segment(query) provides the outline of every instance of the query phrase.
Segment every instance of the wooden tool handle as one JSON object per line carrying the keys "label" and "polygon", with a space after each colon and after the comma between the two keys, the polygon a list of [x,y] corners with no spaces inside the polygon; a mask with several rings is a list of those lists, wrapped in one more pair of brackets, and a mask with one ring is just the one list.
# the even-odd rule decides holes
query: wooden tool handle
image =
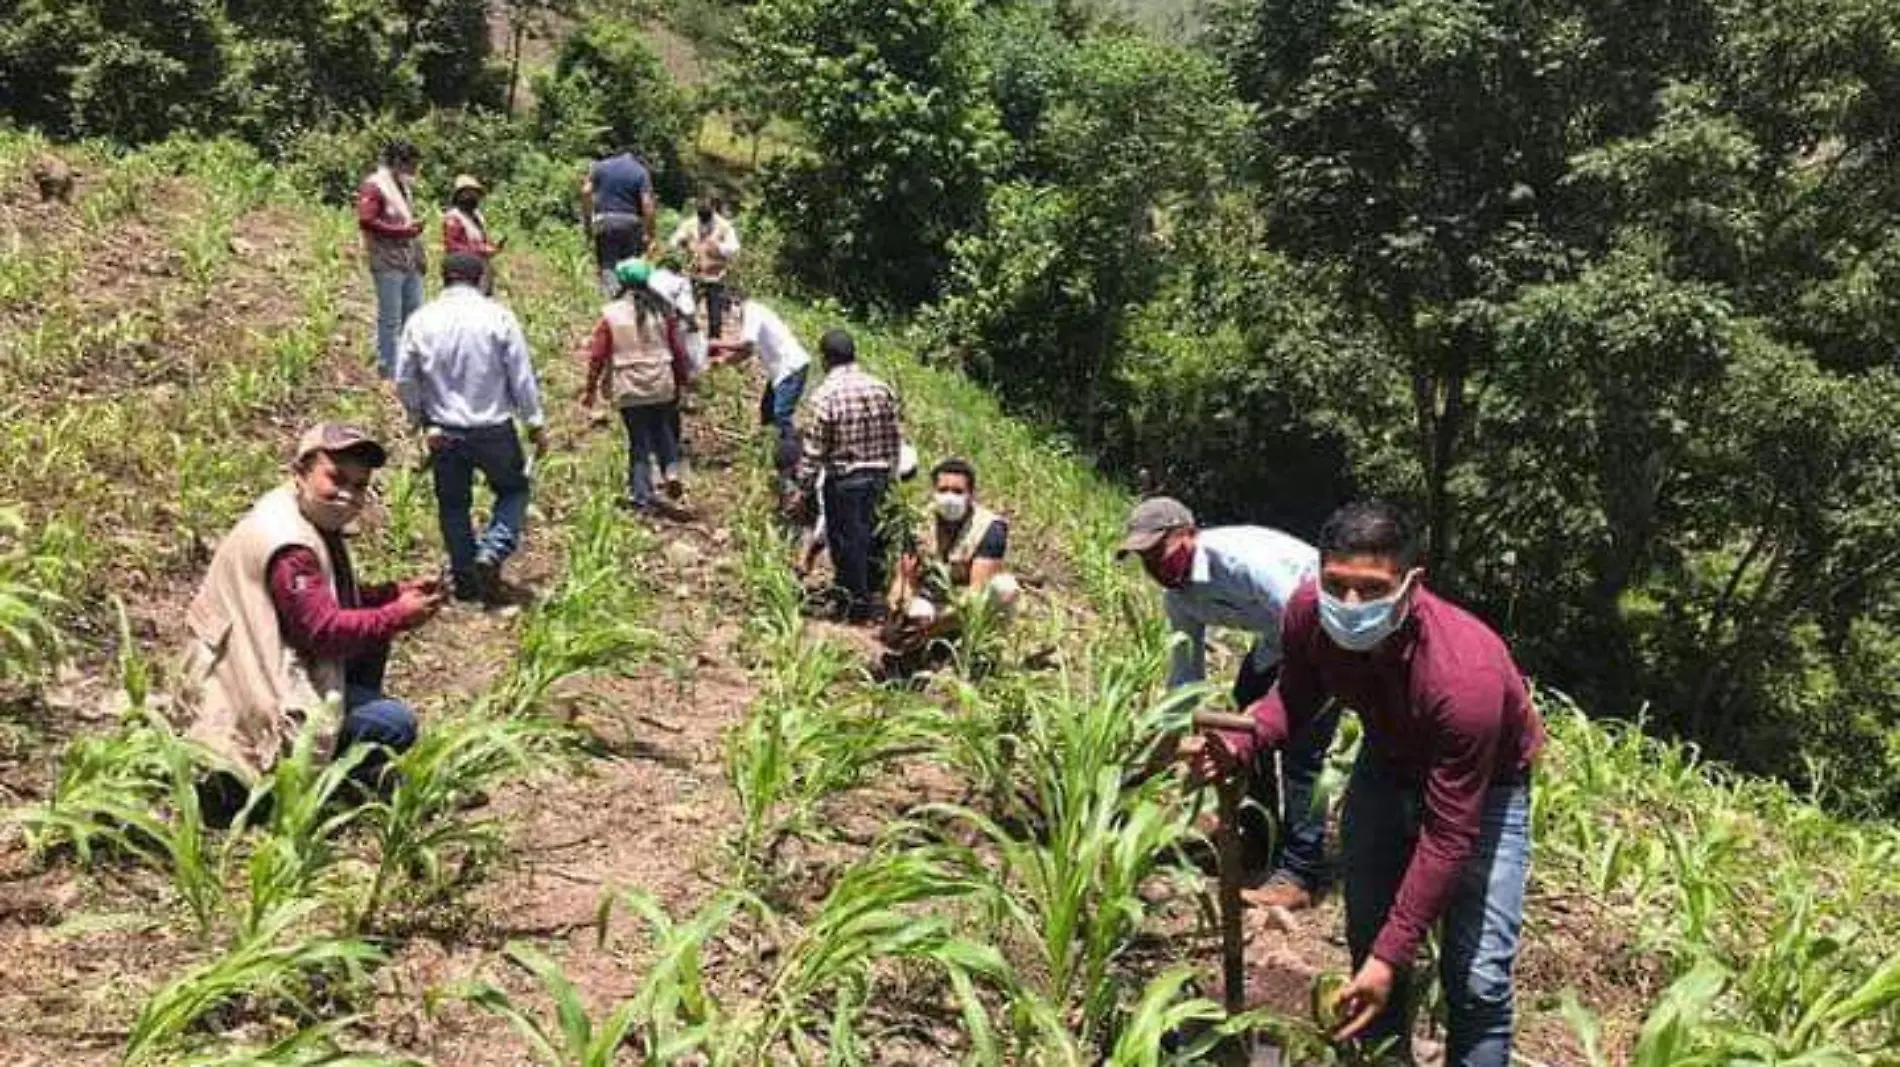
{"label": "wooden tool handle", "polygon": [[1255,726],[1255,720],[1250,716],[1240,714],[1210,711],[1197,711],[1192,714],[1192,723],[1196,728],[1246,731],[1251,732]]}

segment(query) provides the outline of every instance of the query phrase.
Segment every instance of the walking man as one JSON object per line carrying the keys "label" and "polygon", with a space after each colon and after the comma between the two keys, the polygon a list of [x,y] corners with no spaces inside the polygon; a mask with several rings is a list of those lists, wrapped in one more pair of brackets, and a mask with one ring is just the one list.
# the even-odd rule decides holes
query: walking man
{"label": "walking man", "polygon": [[629,149],[593,162],[583,182],[581,193],[582,212],[593,241],[602,294],[611,300],[620,293],[620,286],[614,267],[625,259],[645,256],[648,242],[655,240],[654,201],[649,171]]}
{"label": "walking man", "polygon": [[822,505],[826,519],[827,546],[834,568],[834,593],[848,622],[876,621],[884,587],[884,538],[879,526],[880,513],[901,448],[898,401],[893,389],[858,366],[853,338],[841,328],[825,332],[819,344],[827,373],[812,399],[813,421],[799,466],[800,494],[810,496],[821,472],[824,476]]}
{"label": "walking man", "polygon": [[1336,1036],[1376,1047],[1389,1042],[1402,1062],[1410,1062],[1409,970],[1429,929],[1440,928],[1439,968],[1448,1020],[1445,1062],[1456,1067],[1505,1067],[1510,1062],[1514,1021],[1514,966],[1520,937],[1531,840],[1530,801],[1532,767],[1545,739],[1545,729],[1504,641],[1478,618],[1426,589],[1412,525],[1400,511],[1381,502],[1365,502],[1335,511],[1321,531],[1319,582],[1302,586],[1285,609],[1282,668],[1276,686],[1250,709],[1255,725],[1249,734],[1217,732],[1195,740],[1193,762],[1200,773],[1217,776],[1245,766],[1257,751],[1279,747],[1314,720],[1329,698],[1345,701],[1359,713],[1366,733],[1348,788],[1341,830],[1347,934],[1356,974],[1335,998],[1347,1021]]}
{"label": "walking man", "polygon": [[716,202],[710,197],[702,197],[697,204],[695,217],[682,220],[669,241],[669,247],[682,250],[688,255],[690,273],[706,303],[708,331],[713,340],[721,337],[727,298],[725,279],[731,262],[740,250],[738,235],[731,222],[718,212]]}
{"label": "walking man", "polygon": [[[529,468],[513,420],[522,421],[538,454],[545,448],[544,412],[524,333],[513,313],[478,290],[485,264],[471,253],[458,253],[444,258],[444,291],[415,315],[404,332],[396,374],[397,392],[413,425],[422,429],[432,460],[439,518],[458,600],[501,601],[500,569],[522,540],[530,497]],[[474,472],[480,471],[496,497],[490,523],[478,540],[470,526]]]}
{"label": "walking man", "polygon": [[739,305],[740,335],[737,341],[721,340],[715,330],[709,346],[714,364],[734,363],[756,354],[767,382],[759,404],[760,424],[775,426],[782,450],[796,437],[794,415],[805,390],[811,357],[779,315],[764,304],[752,299],[743,299]]}
{"label": "walking man", "polygon": [[[388,456],[382,446],[357,428],[323,423],[304,432],[297,445],[289,481],[265,493],[222,540],[187,614],[186,692],[194,716],[190,735],[224,757],[232,771],[215,773],[198,788],[208,821],[223,827],[242,809],[256,781],[293,747],[306,721],[340,712],[341,721],[319,719],[321,754],[340,756],[352,746],[368,744],[399,753],[417,740],[417,716],[408,706],[383,694],[384,665],[393,638],[432,619],[443,599],[437,578],[425,577],[379,586],[358,585],[344,534],[367,502],[371,480]],[[387,755],[372,750],[354,770],[364,786],[376,786]]]}
{"label": "walking man", "polygon": [[[1169,677],[1170,689],[1202,681],[1206,671],[1206,630],[1211,626],[1252,633],[1252,646],[1241,662],[1231,691],[1235,707],[1245,709],[1267,693],[1280,667],[1283,612],[1297,589],[1317,572],[1318,554],[1311,545],[1277,530],[1253,525],[1198,529],[1191,511],[1172,497],[1155,497],[1142,501],[1131,513],[1118,555],[1136,555],[1149,575],[1165,590],[1163,604],[1172,629],[1187,640],[1176,645]],[[1297,910],[1308,907],[1327,880],[1325,853],[1326,812],[1313,806],[1313,790],[1336,731],[1339,711],[1334,704],[1317,714],[1280,756],[1281,770],[1267,751],[1251,770],[1249,794],[1259,809],[1248,808],[1241,829],[1256,865],[1273,864],[1263,886],[1246,894],[1254,904]],[[1274,833],[1258,812],[1276,813],[1282,831],[1277,858],[1266,851]]]}
{"label": "walking man", "polygon": [[377,307],[376,330],[377,365],[380,376],[388,380],[394,373],[399,336],[407,320],[422,304],[425,255],[420,238],[423,228],[414,211],[413,189],[420,158],[419,150],[407,140],[393,140],[384,146],[381,164],[363,180],[358,190],[356,211],[373,280]]}

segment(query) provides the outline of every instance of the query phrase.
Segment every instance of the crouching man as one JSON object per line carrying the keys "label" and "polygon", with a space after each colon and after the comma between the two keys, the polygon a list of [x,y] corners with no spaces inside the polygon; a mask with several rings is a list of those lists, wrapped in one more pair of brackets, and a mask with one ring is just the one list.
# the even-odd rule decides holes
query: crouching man
{"label": "crouching man", "polygon": [[963,626],[956,603],[971,604],[971,597],[982,597],[1005,618],[1012,614],[1020,591],[1019,583],[1005,568],[1008,534],[1007,520],[976,502],[976,471],[966,460],[951,457],[937,464],[932,473],[932,515],[916,540],[902,556],[888,598],[892,620],[889,642],[899,649],[915,648],[957,635]]}
{"label": "crouching man", "polygon": [[221,541],[187,615],[186,698],[194,714],[191,736],[230,761],[236,774],[220,773],[200,787],[207,822],[226,826],[242,807],[253,784],[290,750],[306,721],[342,709],[341,722],[319,722],[318,743],[327,754],[337,755],[359,743],[379,745],[354,772],[364,786],[376,786],[389,751],[400,752],[415,743],[417,716],[407,705],[382,695],[382,676],[390,642],[397,633],[419,626],[437,613],[444,595],[436,577],[359,588],[343,534],[364,508],[374,473],[387,459],[384,448],[358,429],[326,422],[305,432],[297,447],[290,481],[265,494]]}

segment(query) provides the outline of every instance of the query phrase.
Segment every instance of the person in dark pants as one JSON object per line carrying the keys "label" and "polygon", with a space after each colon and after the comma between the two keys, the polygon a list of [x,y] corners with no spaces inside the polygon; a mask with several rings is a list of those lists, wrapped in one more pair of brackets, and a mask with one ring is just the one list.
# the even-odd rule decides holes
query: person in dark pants
{"label": "person in dark pants", "polygon": [[[629,441],[629,504],[636,513],[684,517],[676,501],[681,494],[678,424],[679,377],[675,366],[685,358],[674,309],[649,286],[651,267],[642,259],[630,259],[616,267],[623,293],[603,309],[588,343],[589,363],[581,404],[590,408],[596,397],[608,397],[620,410]],[[665,498],[655,494],[652,465],[657,460],[667,492]]]}
{"label": "person in dark pants", "polygon": [[812,493],[822,471],[824,475],[823,496],[828,551],[834,568],[834,595],[846,620],[871,623],[879,619],[885,582],[885,548],[879,518],[902,447],[899,404],[893,389],[858,366],[854,341],[846,331],[833,328],[819,342],[827,376],[812,395],[812,426],[806,436],[798,474],[801,495]]}
{"label": "person in dark pants", "polygon": [[1333,998],[1345,1021],[1334,1037],[1361,1041],[1400,1062],[1410,1062],[1412,964],[1419,948],[1435,928],[1447,1026],[1444,1062],[1451,1067],[1509,1067],[1516,1010],[1513,971],[1521,936],[1531,841],[1531,778],[1547,732],[1504,640],[1481,620],[1426,588],[1413,524],[1398,508],[1373,500],[1342,507],[1321,528],[1319,579],[1302,585],[1285,607],[1281,675],[1266,697],[1249,707],[1253,730],[1205,732],[1182,746],[1198,777],[1208,780],[1246,769],[1259,752],[1284,745],[1336,699],[1354,708],[1366,731],[1347,791],[1341,828],[1347,939],[1356,973]]}
{"label": "person in dark pants", "polygon": [[[396,374],[397,392],[413,424],[422,428],[431,455],[441,531],[447,549],[456,599],[502,602],[501,568],[523,539],[531,492],[526,456],[514,425],[519,417],[538,452],[545,447],[544,415],[525,336],[514,314],[479,290],[486,264],[477,256],[459,252],[444,258],[444,292],[414,315],[404,331]],[[496,497],[489,524],[478,539],[470,524],[475,472],[481,472]]]}
{"label": "person in dark pants", "polygon": [[[222,540],[186,616],[190,637],[185,658],[184,699],[193,716],[189,735],[223,757],[231,769],[210,776],[198,786],[201,808],[210,825],[227,826],[248,801],[254,787],[295,744],[307,721],[318,724],[319,755],[339,757],[356,746],[373,745],[351,773],[368,790],[379,787],[388,754],[410,748],[418,734],[417,716],[407,705],[384,694],[383,677],[389,644],[399,634],[432,619],[443,600],[438,578],[424,577],[381,586],[358,585],[345,536],[364,506],[374,474],[388,459],[383,447],[357,428],[328,423],[310,428],[298,442],[289,482],[265,494]],[[253,823],[268,817],[262,801],[251,813]]]}
{"label": "person in dark pants", "polygon": [[621,288],[614,271],[617,264],[626,259],[646,256],[648,243],[656,238],[654,219],[655,206],[649,169],[629,150],[593,162],[583,182],[581,192],[582,215],[592,239],[603,296],[613,298]]}
{"label": "person in dark pants", "polygon": [[[1191,511],[1172,497],[1151,497],[1132,511],[1118,555],[1137,555],[1149,575],[1165,589],[1164,607],[1173,630],[1185,638],[1175,649],[1169,677],[1171,689],[1201,681],[1206,673],[1206,631],[1209,625],[1253,633],[1252,647],[1241,663],[1231,692],[1235,707],[1245,709],[1267,694],[1278,672],[1282,618],[1286,603],[1317,571],[1318,554],[1312,546],[1283,532],[1255,525],[1198,529]],[[1249,795],[1256,805],[1243,813],[1242,832],[1258,865],[1268,868],[1264,885],[1247,891],[1251,903],[1297,910],[1310,906],[1329,878],[1325,854],[1326,813],[1313,803],[1313,790],[1336,731],[1339,711],[1329,706],[1281,755],[1278,767],[1271,752],[1265,753],[1250,777]],[[1272,812],[1281,829],[1277,848],[1269,853],[1274,828],[1261,814]]]}

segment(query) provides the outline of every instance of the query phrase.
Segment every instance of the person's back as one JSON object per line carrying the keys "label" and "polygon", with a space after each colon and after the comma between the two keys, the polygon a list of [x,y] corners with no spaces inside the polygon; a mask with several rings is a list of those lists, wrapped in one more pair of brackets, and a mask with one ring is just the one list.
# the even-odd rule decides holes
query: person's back
{"label": "person's back", "polygon": [[602,309],[602,320],[611,335],[612,345],[608,368],[608,391],[617,407],[630,407],[669,402],[677,398],[677,385],[673,369],[674,353],[668,338],[668,326],[658,309],[642,302],[630,293],[609,303]]}
{"label": "person's back", "polygon": [[651,179],[646,167],[629,151],[595,161],[592,167],[594,207],[596,214],[620,214],[637,216],[642,214],[644,199],[650,187]]}

